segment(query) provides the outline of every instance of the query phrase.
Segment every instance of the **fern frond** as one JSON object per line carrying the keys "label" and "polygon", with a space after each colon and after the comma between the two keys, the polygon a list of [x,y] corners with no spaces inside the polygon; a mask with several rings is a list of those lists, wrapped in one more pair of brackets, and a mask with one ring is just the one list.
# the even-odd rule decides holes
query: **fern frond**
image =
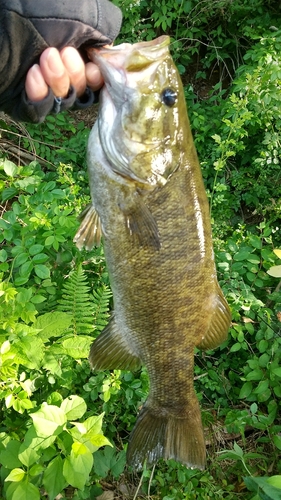
{"label": "fern frond", "polygon": [[66,312],[72,315],[72,324],[71,329],[73,334],[83,334],[92,333],[94,329],[94,307],[89,285],[87,283],[87,277],[80,264],[78,268],[72,271],[63,286],[62,293],[62,298],[57,302],[59,303],[58,310]]}
{"label": "fern frond", "polygon": [[96,331],[101,331],[107,324],[109,320],[110,301],[112,294],[110,287],[104,284],[101,287],[93,291],[94,318],[94,327]]}

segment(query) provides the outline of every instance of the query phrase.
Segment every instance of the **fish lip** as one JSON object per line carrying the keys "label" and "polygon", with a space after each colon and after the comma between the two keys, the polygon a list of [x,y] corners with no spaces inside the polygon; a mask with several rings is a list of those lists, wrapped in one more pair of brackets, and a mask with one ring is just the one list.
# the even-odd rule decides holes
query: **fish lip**
{"label": "fish lip", "polygon": [[159,61],[167,56],[168,49],[170,42],[170,36],[163,35],[154,40],[142,42],[135,44],[124,43],[116,46],[106,46],[102,48],[89,48],[87,52],[89,59],[98,66],[105,81],[105,83],[113,85],[119,84],[126,85],[127,81],[126,74],[131,71],[137,73]]}
{"label": "fish lip", "polygon": [[[96,48],[92,47],[87,49],[88,56],[91,61],[97,64],[99,57],[101,56],[105,59],[115,53],[120,53],[123,57],[123,62],[122,66],[126,69],[127,68],[126,61],[128,61],[132,55],[138,52],[151,61],[155,60],[159,58],[158,52],[160,52],[164,49],[170,45],[170,37],[167,35],[163,35],[155,39],[148,41],[144,41],[133,44],[128,43],[124,43],[116,46],[110,45],[103,46],[102,48]],[[120,68],[120,62],[119,65]]]}

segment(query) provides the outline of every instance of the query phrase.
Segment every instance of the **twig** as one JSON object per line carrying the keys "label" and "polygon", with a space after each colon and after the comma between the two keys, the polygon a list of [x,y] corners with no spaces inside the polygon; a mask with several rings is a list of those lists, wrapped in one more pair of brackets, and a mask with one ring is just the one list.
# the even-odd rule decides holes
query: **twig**
{"label": "twig", "polygon": [[153,478],[156,465],[155,463],[153,466],[149,480],[148,489],[148,498],[150,498],[150,491]]}
{"label": "twig", "polygon": [[144,473],[145,472],[143,472],[140,479],[137,489],[133,498],[133,500],[136,500],[140,489],[142,484]]}

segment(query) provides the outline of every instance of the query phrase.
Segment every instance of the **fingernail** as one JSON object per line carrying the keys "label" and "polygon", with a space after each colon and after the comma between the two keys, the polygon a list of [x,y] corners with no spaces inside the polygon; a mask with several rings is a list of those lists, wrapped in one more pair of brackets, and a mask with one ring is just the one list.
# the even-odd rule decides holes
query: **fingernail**
{"label": "fingernail", "polygon": [[32,101],[39,101],[45,98],[48,94],[48,87],[43,78],[39,65],[35,64],[30,69],[27,74],[25,87],[28,98]]}
{"label": "fingernail", "polygon": [[50,71],[58,77],[63,75],[65,71],[64,65],[63,64],[58,50],[54,48],[50,48],[50,49],[47,56],[47,63]]}
{"label": "fingernail", "polygon": [[82,59],[78,51],[72,47],[68,47],[61,53],[61,57],[63,62],[66,67],[68,72],[72,74],[84,72],[84,64]]}

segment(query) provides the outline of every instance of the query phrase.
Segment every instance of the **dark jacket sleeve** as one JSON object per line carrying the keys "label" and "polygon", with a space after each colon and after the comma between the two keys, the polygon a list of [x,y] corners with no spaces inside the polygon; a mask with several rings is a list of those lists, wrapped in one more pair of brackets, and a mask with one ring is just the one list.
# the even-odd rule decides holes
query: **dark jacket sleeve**
{"label": "dark jacket sleeve", "polygon": [[[29,102],[24,90],[26,73],[33,64],[38,63],[41,53],[49,46],[55,47],[60,50],[66,46],[72,46],[80,50],[83,56],[86,46],[94,46],[98,47],[112,42],[118,34],[121,24],[121,11],[108,0],[0,0],[0,109],[10,115],[17,120],[39,123],[56,105],[54,96],[51,90],[46,98],[38,103]],[[59,108],[66,109],[74,104],[78,107],[84,107],[96,98],[88,89],[85,95],[77,101],[74,89],[70,89],[68,97],[61,102]]]}

